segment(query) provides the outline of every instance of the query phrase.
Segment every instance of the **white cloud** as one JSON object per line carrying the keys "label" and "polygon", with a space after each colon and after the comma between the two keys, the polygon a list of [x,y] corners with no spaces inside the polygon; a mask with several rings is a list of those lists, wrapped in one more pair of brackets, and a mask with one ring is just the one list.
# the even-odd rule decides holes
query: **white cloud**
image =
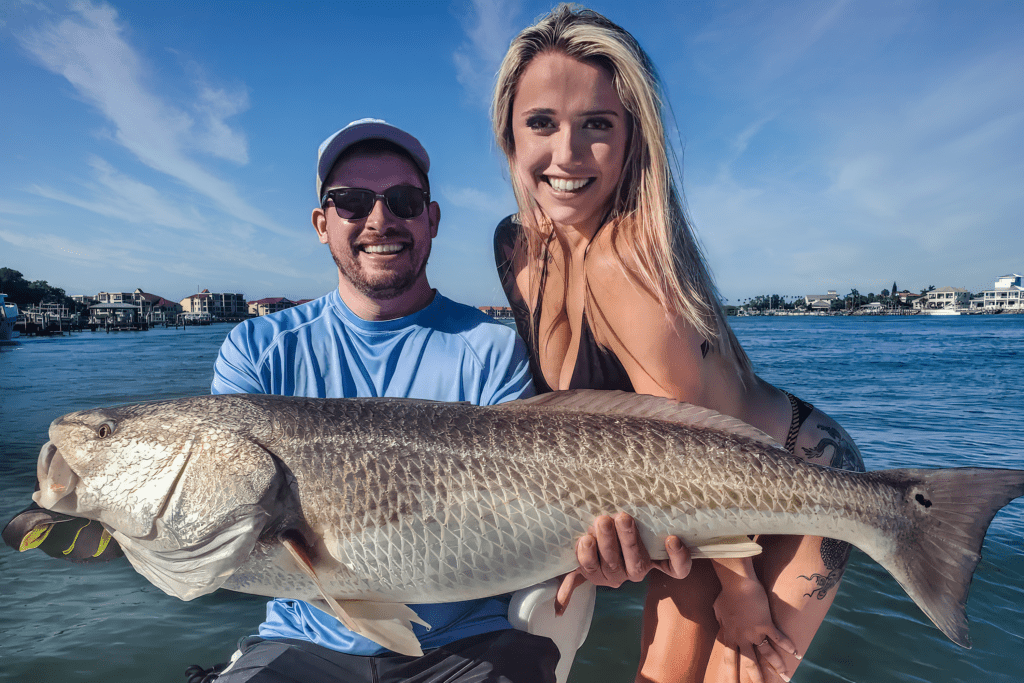
{"label": "white cloud", "polygon": [[[895,280],[912,290],[929,284],[986,287],[1003,270],[1020,269],[1020,254],[1006,251],[1006,235],[1017,233],[1024,214],[1024,160],[1019,153],[1024,136],[1024,81],[1018,77],[1024,42],[1008,33],[956,46],[931,39],[932,24],[949,25],[926,5],[910,3],[891,10],[848,4],[837,11],[813,3],[774,11],[744,7],[700,34],[695,59],[712,93],[722,93],[728,106],[718,102],[708,108],[727,115],[713,120],[722,148],[687,191],[691,208],[723,292],[732,297],[767,290],[796,294],[819,289],[878,291]],[[852,42],[862,46],[856,53],[844,49]],[[797,27],[814,28],[806,38]]]}
{"label": "white cloud", "polygon": [[200,194],[210,198],[225,211],[236,218],[284,235],[292,235],[291,231],[277,224],[239,195],[235,188],[189,157],[185,150],[194,149],[239,163],[248,161],[244,135],[232,129],[223,120],[247,107],[247,98],[242,91],[231,93],[201,84],[198,100],[192,108],[200,116],[200,121],[155,94],[148,85],[151,74],[141,58],[125,39],[115,10],[108,5],[95,5],[80,1],[72,5],[73,14],[21,35],[21,43],[46,68],[66,78],[84,100],[97,108],[115,127],[113,138],[150,167],[176,179]]}
{"label": "white cloud", "polygon": [[169,200],[166,195],[151,186],[117,172],[109,163],[95,156],[89,163],[95,172],[95,182],[84,182],[81,190],[58,190],[45,186],[34,185],[30,189],[33,193],[67,206],[80,208],[110,218],[115,218],[133,224],[157,225],[173,229],[204,234],[208,229],[206,222],[196,215],[190,215],[180,209],[181,203]]}
{"label": "white cloud", "polygon": [[458,81],[471,99],[485,107],[489,106],[496,74],[510,42],[517,31],[516,22],[520,9],[520,2],[516,0],[472,0],[472,10],[466,12],[461,21],[468,38],[453,55]]}
{"label": "white cloud", "polygon": [[33,215],[38,214],[38,209],[21,203],[0,199],[0,214],[23,216]]}
{"label": "white cloud", "polygon": [[196,131],[195,140],[199,149],[215,156],[241,164],[248,163],[248,147],[245,135],[233,129],[225,123],[224,119],[247,109],[249,105],[247,92],[243,90],[232,92],[203,85],[200,89],[199,100],[193,107],[200,116],[203,128]]}
{"label": "white cloud", "polygon": [[130,251],[124,245],[113,242],[94,242],[87,243],[66,238],[55,233],[30,234],[5,230],[0,230],[0,239],[12,245],[47,257],[54,262],[69,262],[101,269],[112,268],[134,272],[146,272],[158,266],[155,262],[137,258],[135,249]]}
{"label": "white cloud", "polygon": [[486,192],[475,188],[463,187],[442,186],[440,190],[445,202],[442,206],[443,211],[447,205],[490,213],[494,213],[496,207],[510,206],[515,203],[511,190],[497,194]]}
{"label": "white cloud", "polygon": [[861,109],[854,118],[832,111],[836,149],[831,161],[833,182],[827,195],[864,214],[866,226],[875,225],[882,231],[918,235],[922,248],[938,245],[952,246],[966,230],[998,231],[1015,208],[1019,212],[1024,195],[1020,180],[1024,175],[1024,167],[1017,146],[1024,136],[1024,90],[1015,61],[1000,52],[963,65],[922,92],[909,96],[896,108]]}

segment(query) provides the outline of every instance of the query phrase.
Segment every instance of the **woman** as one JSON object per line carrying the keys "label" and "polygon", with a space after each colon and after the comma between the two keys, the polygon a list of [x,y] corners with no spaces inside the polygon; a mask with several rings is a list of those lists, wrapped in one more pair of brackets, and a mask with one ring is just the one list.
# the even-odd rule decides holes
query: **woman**
{"label": "woman", "polygon": [[[500,223],[494,239],[499,271],[520,331],[529,346],[537,391],[577,388],[619,389],[676,398],[737,417],[767,432],[801,458],[828,465],[863,470],[859,453],[843,429],[819,410],[759,379],[724,318],[713,284],[689,226],[669,162],[658,81],[651,61],[629,33],[593,11],[562,5],[514,39],[498,74],[492,117],[497,140],[508,159],[519,213]],[[697,560],[685,580],[652,573],[645,610],[639,681],[788,681],[831,604],[848,555],[848,546],[827,539],[777,536],[756,539],[765,551],[751,560]],[[586,577],[608,586],[622,581],[623,554],[610,549],[631,530],[631,519],[618,517],[613,527],[606,517],[578,549]]]}

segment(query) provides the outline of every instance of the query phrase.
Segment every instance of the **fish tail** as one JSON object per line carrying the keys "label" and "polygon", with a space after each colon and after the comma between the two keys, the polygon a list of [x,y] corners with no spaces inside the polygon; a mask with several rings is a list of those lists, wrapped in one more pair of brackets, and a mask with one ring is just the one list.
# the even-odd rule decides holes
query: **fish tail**
{"label": "fish tail", "polygon": [[936,470],[891,470],[872,473],[904,493],[904,514],[910,526],[897,527],[890,551],[880,563],[893,575],[915,602],[942,632],[961,647],[970,648],[966,604],[973,573],[981,558],[981,550],[985,534],[996,513],[1011,500],[1024,494],[1024,471],[974,468],[953,468]]}

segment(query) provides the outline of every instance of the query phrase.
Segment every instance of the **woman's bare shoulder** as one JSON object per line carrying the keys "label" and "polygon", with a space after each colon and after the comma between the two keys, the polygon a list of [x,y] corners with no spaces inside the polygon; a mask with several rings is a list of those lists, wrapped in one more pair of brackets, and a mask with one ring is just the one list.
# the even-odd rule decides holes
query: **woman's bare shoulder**
{"label": "woman's bare shoulder", "polygon": [[587,285],[590,295],[587,315],[597,342],[612,351],[627,371],[637,392],[666,396],[697,403],[707,400],[710,385],[708,371],[712,369],[704,360],[701,348],[703,338],[694,328],[669,311],[661,299],[642,282],[629,256],[625,257],[613,248],[612,240],[602,231],[588,249],[585,266]]}
{"label": "woman's bare shoulder", "polygon": [[621,239],[615,238],[610,230],[601,230],[588,248],[585,263],[586,281],[595,302],[605,307],[616,308],[641,314],[647,312],[655,314],[657,318],[665,318],[665,309],[656,292],[643,283],[636,260],[636,255],[621,246]]}

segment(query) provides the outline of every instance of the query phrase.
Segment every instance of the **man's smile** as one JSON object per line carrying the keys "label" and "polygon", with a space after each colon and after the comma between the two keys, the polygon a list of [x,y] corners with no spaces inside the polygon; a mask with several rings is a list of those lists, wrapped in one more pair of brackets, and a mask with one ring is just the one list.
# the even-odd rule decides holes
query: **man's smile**
{"label": "man's smile", "polygon": [[381,244],[361,245],[357,248],[365,253],[374,254],[394,254],[404,250],[406,246],[405,244],[397,243],[388,243],[386,244]]}

